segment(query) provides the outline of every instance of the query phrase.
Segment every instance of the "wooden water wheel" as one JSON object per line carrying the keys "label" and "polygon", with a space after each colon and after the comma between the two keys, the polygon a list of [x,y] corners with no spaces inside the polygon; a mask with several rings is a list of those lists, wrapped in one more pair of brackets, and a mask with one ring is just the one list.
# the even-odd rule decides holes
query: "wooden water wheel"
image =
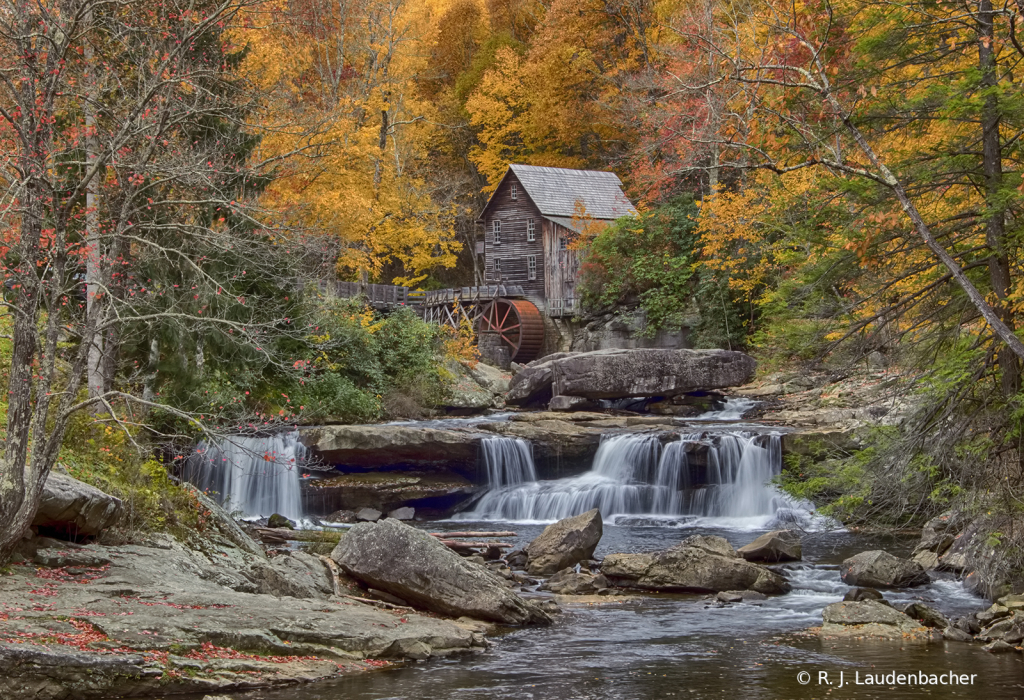
{"label": "wooden water wheel", "polygon": [[498,333],[503,343],[509,347],[511,359],[519,363],[525,363],[536,359],[540,352],[544,341],[544,326],[540,312],[534,304],[522,299],[497,298],[487,303],[478,319],[477,330],[482,333],[491,332]]}

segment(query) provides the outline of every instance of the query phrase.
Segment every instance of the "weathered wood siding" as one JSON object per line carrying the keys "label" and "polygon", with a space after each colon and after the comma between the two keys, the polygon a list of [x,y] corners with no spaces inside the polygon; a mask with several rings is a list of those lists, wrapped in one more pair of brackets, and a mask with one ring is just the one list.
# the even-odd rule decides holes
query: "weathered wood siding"
{"label": "weathered wood siding", "polygon": [[[495,193],[488,208],[483,214],[485,263],[485,281],[490,284],[504,283],[522,286],[527,297],[543,308],[545,281],[543,257],[544,253],[542,227],[543,220],[538,210],[514,175],[510,174]],[[536,256],[536,279],[528,280],[528,258],[531,254]],[[494,244],[493,223],[496,219],[501,223],[500,243]],[[527,240],[528,222],[531,218],[534,222],[536,235],[533,243]],[[511,200],[511,185],[518,187],[517,199]],[[495,270],[495,262],[500,258],[500,276]]]}
{"label": "weathered wood siding", "polygon": [[576,286],[580,265],[578,252],[567,247],[574,232],[545,219],[544,224],[544,261],[545,294],[547,301],[547,312],[557,314],[559,307],[566,313],[570,313],[575,309],[576,299]]}

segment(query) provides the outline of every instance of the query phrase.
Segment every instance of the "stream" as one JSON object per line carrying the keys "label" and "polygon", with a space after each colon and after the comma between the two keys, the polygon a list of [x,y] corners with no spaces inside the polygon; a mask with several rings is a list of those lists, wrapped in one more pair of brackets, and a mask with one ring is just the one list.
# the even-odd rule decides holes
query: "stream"
{"label": "stream", "polygon": [[[677,440],[667,442],[650,433],[605,435],[588,473],[566,479],[537,481],[528,442],[512,438],[494,438],[481,445],[484,472],[490,486],[483,497],[448,521],[416,524],[434,531],[511,530],[518,536],[504,539],[522,548],[540,533],[547,523],[598,506],[605,518],[604,534],[594,558],[615,552],[645,552],[667,548],[692,535],[720,535],[737,547],[778,526],[803,529],[803,561],[780,566],[793,587],[792,592],[755,603],[723,605],[697,594],[629,594],[625,600],[585,604],[561,602],[562,612],[550,628],[507,629],[489,638],[494,644],[484,653],[413,663],[307,687],[248,693],[238,697],[271,700],[325,700],[451,698],[479,699],[796,698],[1024,698],[1024,667],[1019,654],[991,655],[976,644],[945,642],[921,643],[875,640],[824,640],[801,632],[820,624],[823,607],[841,600],[849,588],[839,579],[839,563],[858,552],[877,548],[908,557],[918,538],[853,534],[814,514],[812,505],[791,500],[766,482],[782,468],[778,432],[763,426],[713,423],[714,419],[735,417],[728,409],[680,431]],[[933,572],[931,584],[884,594],[894,606],[920,601],[952,618],[988,606],[984,600],[966,592],[953,575]],[[870,675],[891,673],[974,674],[973,685],[865,684]],[[549,596],[548,592],[525,590],[523,596]],[[798,673],[810,673],[810,682],[801,685]]]}
{"label": "stream", "polygon": [[[821,623],[821,611],[827,604],[841,600],[848,587],[841,582],[837,568],[840,561],[862,550],[881,547],[906,556],[916,540],[831,533],[809,533],[803,540],[805,562],[785,567],[794,591],[759,603],[716,607],[700,595],[642,594],[623,602],[564,606],[553,627],[510,630],[490,638],[494,645],[484,653],[445,660],[409,663],[400,667],[300,689],[256,692],[244,697],[271,700],[415,700],[420,698],[523,699],[762,698],[985,698],[989,700],[1024,697],[1024,671],[1018,654],[991,655],[978,645],[949,642],[914,644],[874,640],[823,640],[793,634]],[[608,525],[596,556],[615,552],[663,549],[692,534],[717,534],[739,547],[764,531],[701,527],[653,527]],[[893,604],[922,601],[949,615],[966,614],[986,605],[983,600],[967,593],[950,577],[921,588],[885,593]],[[889,688],[853,685],[853,674],[859,671],[862,676],[880,671],[978,674],[974,685]],[[516,530],[516,544],[525,544],[542,531],[544,526],[488,521],[477,525]],[[827,672],[837,686],[840,670],[851,684],[838,689],[817,682],[819,671]],[[467,521],[430,524],[433,530],[468,527]],[[797,673],[807,670],[814,679],[808,686],[798,684]]]}

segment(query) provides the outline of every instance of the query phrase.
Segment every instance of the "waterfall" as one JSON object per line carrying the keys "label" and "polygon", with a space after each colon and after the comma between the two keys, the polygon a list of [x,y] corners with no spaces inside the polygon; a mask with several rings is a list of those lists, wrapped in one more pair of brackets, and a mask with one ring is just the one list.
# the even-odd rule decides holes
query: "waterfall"
{"label": "waterfall", "polygon": [[736,421],[742,419],[743,414],[755,406],[757,402],[749,398],[737,397],[728,398],[720,410],[706,412],[688,420],[695,421]]}
{"label": "waterfall", "polygon": [[532,447],[528,441],[516,438],[495,437],[482,439],[481,446],[482,461],[486,471],[488,487],[492,489],[536,481],[536,475],[532,453]]}
{"label": "waterfall", "polygon": [[263,437],[238,435],[230,436],[211,442],[201,441],[186,462],[183,478],[197,487],[212,494],[228,512],[240,511],[247,517],[264,517],[277,513],[295,521],[302,516],[299,470],[307,455],[306,448],[299,442],[297,430]]}
{"label": "waterfall", "polygon": [[[702,433],[685,435],[663,447],[657,436],[625,434],[605,437],[599,446],[590,471],[577,477],[549,481],[525,480],[517,485],[507,481],[493,487],[477,503],[473,511],[460,514],[457,519],[477,520],[551,521],[575,515],[597,507],[605,518],[616,516],[683,516],[725,518],[771,517],[780,510],[794,505],[768,482],[781,471],[781,440],[778,434],[765,435],[747,432],[732,432],[717,434]],[[705,454],[703,460],[692,458],[698,452]]]}

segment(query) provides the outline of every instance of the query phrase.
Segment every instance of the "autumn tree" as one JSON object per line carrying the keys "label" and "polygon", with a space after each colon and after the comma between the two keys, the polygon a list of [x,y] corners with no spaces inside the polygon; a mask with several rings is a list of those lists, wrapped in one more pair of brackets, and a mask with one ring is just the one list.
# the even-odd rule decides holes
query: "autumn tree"
{"label": "autumn tree", "polygon": [[526,47],[506,46],[496,51],[494,65],[482,75],[481,82],[465,103],[480,144],[470,152],[472,160],[488,180],[490,188],[495,187],[509,162],[576,168],[598,167],[625,156],[635,141],[628,123],[622,117],[636,75],[646,70],[652,60],[653,8],[645,2],[611,2],[592,0],[586,3],[557,1],[546,8]]}
{"label": "autumn tree", "polygon": [[[283,231],[271,232],[253,199],[268,171],[250,157],[254,138],[245,127],[249,88],[230,74],[237,55],[224,34],[248,3],[228,1],[181,5],[73,0],[44,4],[11,0],[0,7],[0,132],[8,147],[3,163],[4,205],[0,213],[5,294],[13,356],[8,377],[6,436],[0,461],[0,556],[6,556],[33,519],[41,491],[58,453],[72,414],[98,405],[107,419],[132,432],[147,410],[159,409],[199,427],[211,417],[184,411],[139,391],[161,357],[191,347],[195,364],[201,365],[203,343],[230,344],[236,352],[267,356],[273,336],[291,332],[276,297],[298,281],[285,279],[280,250],[289,247]],[[85,392],[83,387],[94,348],[110,349],[109,338],[126,350],[116,365],[128,375]]]}
{"label": "autumn tree", "polygon": [[[429,7],[404,0],[362,0],[344,3],[304,0],[284,7],[273,23],[262,23],[262,16],[253,16],[237,39],[249,48],[243,69],[266,93],[270,134],[261,143],[262,154],[281,159],[281,171],[264,196],[264,204],[288,213],[295,224],[340,241],[338,272],[344,278],[411,284],[422,282],[432,270],[453,266],[460,246],[452,226],[456,210],[452,202],[433,198],[427,144],[438,127],[434,108],[417,87],[417,77],[428,69],[429,43],[426,30],[433,22]],[[273,124],[299,124],[297,129]]]}
{"label": "autumn tree", "polygon": [[[784,175],[810,168],[822,168],[826,177],[817,184],[846,198],[854,214],[843,249],[887,256],[892,278],[882,293],[867,291],[885,302],[872,321],[882,326],[915,308],[935,318],[926,302],[949,289],[941,281],[953,282],[970,309],[966,318],[949,308],[956,325],[976,318],[1008,349],[999,355],[1008,392],[1016,386],[1017,364],[1024,347],[1013,332],[1013,275],[1009,265],[1007,227],[1013,218],[1018,176],[1008,176],[1020,96],[1010,68],[1019,57],[1011,30],[1013,13],[996,13],[985,3],[973,5],[966,15],[954,8],[928,3],[817,3],[805,6],[784,6],[768,2],[719,4],[712,29],[687,23],[676,27],[676,35],[715,57],[717,65],[705,80],[686,85],[689,95],[713,89],[728,98],[715,131],[678,132],[675,137],[719,150],[738,174],[757,169]],[[977,261],[984,259],[989,275],[979,278]],[[687,167],[702,168],[704,164],[692,160]]]}

